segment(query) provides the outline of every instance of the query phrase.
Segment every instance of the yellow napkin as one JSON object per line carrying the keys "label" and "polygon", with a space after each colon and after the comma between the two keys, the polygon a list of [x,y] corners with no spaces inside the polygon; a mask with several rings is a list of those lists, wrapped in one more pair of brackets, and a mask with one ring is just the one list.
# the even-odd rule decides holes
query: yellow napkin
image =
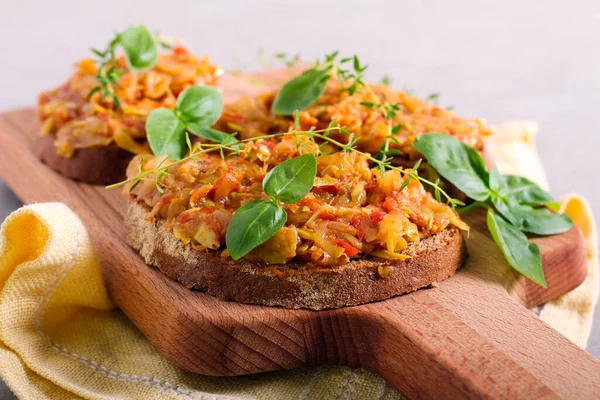
{"label": "yellow napkin", "polygon": [[402,398],[399,394],[377,375],[363,370],[344,367],[307,368],[232,378],[215,378],[185,372],[164,360],[137,329],[109,300],[102,280],[100,268],[88,235],[82,223],[70,209],[61,203],[47,203],[27,206],[15,211],[5,220],[0,231],[0,374],[17,396],[24,399],[86,398],[169,399],[230,399],[247,398],[270,399],[292,398],[313,399],[345,398],[349,399]]}
{"label": "yellow napkin", "polygon": [[[72,211],[59,202],[26,206],[16,211],[7,218],[0,229],[0,374],[17,396],[28,399],[59,398],[127,398],[135,399],[166,398],[234,399],[247,398],[272,399],[288,398],[311,399],[393,399],[402,397],[380,377],[367,371],[345,367],[306,368],[233,378],[207,377],[186,372],[165,361],[130,321],[110,302],[102,281],[100,268],[84,226]],[[540,317],[582,346],[587,342],[594,304],[597,294],[597,255],[595,229],[589,208],[579,197],[568,197],[562,206],[583,230],[589,247],[588,255],[591,275],[582,286],[544,308]],[[504,149],[510,144],[535,158],[531,129],[523,129],[523,134],[496,146]],[[519,168],[499,157],[497,161],[501,169]],[[529,176],[538,181],[544,178],[540,167],[541,176]],[[502,141],[503,135],[496,135],[497,140]]]}

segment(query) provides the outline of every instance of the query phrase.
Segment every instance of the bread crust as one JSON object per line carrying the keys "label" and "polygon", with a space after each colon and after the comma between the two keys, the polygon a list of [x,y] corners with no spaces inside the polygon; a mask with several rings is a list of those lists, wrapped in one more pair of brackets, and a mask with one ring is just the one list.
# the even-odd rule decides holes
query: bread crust
{"label": "bread crust", "polygon": [[39,159],[53,169],[62,175],[71,179],[93,184],[106,185],[122,181],[126,179],[126,169],[134,154],[120,148],[114,144],[107,146],[98,146],[94,147],[77,149],[72,157],[65,157],[57,153],[57,149],[54,140],[54,136],[47,134],[39,137],[35,144],[35,152]]}
{"label": "bread crust", "polygon": [[[221,256],[219,251],[198,251],[176,239],[171,233],[161,228],[161,222],[146,219],[150,209],[130,198],[126,218],[127,240],[132,247],[139,251],[147,264],[155,266],[168,277],[181,283],[188,288],[204,291],[223,300],[282,307],[294,309],[303,308],[316,310],[345,307],[381,300],[419,289],[448,278],[462,265],[467,255],[466,247],[461,231],[453,227],[419,242],[410,244],[403,252],[414,257],[409,260],[359,259],[338,267],[328,268],[319,267],[309,262],[297,262],[284,265],[267,266],[242,260],[235,261]],[[378,270],[380,266],[394,268],[386,278],[379,277]]]}

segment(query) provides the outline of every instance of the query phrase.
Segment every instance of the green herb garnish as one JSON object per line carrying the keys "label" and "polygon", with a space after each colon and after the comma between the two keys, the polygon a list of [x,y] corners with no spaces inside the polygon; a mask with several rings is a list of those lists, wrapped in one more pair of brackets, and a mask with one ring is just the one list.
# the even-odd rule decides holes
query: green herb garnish
{"label": "green herb garnish", "polygon": [[288,204],[293,204],[298,202],[304,198],[313,187],[316,174],[316,157],[312,154],[306,154],[285,161],[274,168],[266,175],[263,181],[263,188],[265,193],[273,198]]}
{"label": "green herb garnish", "polygon": [[537,185],[525,178],[500,174],[495,166],[488,172],[481,156],[472,148],[452,137],[444,134],[432,133],[418,136],[413,144],[414,148],[422,154],[438,173],[476,202],[459,210],[459,214],[480,207],[488,208],[487,224],[493,238],[513,268],[542,286],[546,287],[539,249],[536,244],[529,242],[524,232],[542,235],[549,235],[561,233],[571,229],[573,223],[566,214],[555,214],[546,207],[556,208],[556,203],[552,196]]}
{"label": "green herb garnish", "polygon": [[151,68],[156,64],[158,56],[157,45],[155,39],[145,26],[139,25],[140,26],[130,27],[118,35],[118,42],[121,46],[124,52],[129,68],[135,72],[139,72],[147,70]]}
{"label": "green herb garnish", "polygon": [[[345,58],[338,60],[338,51],[325,56],[324,62],[317,61],[314,66],[288,82],[280,89],[272,105],[271,110],[274,114],[291,115],[297,110],[303,110],[309,107],[323,94],[330,76],[334,74],[349,94],[353,94],[361,87],[365,89],[372,100],[361,102],[361,105],[379,112],[387,121],[387,132],[379,152],[376,156],[382,175],[385,171],[394,157],[402,154],[399,150],[390,146],[394,144],[399,144],[395,136],[401,128],[401,124],[392,124],[399,110],[399,105],[383,101],[377,96],[369,85],[364,81],[363,76],[367,66],[361,64],[357,56]],[[389,79],[384,80],[389,84]]]}
{"label": "green herb garnish", "polygon": [[131,70],[135,72],[139,72],[147,70],[151,68],[156,64],[158,56],[157,45],[164,47],[169,47],[157,36],[153,36],[144,25],[140,25],[130,27],[115,36],[109,43],[104,52],[94,48],[90,49],[98,58],[98,72],[96,76],[99,84],[88,93],[88,98],[97,92],[102,92],[102,99],[103,101],[110,97],[117,108],[121,107],[120,102],[115,93],[114,86],[124,71],[120,69],[115,54],[119,45],[122,48],[128,65]]}
{"label": "green herb garnish", "polygon": [[314,154],[306,154],[301,156],[287,160],[276,166],[265,176],[262,183],[264,192],[269,196],[270,200],[255,200],[245,204],[236,211],[229,225],[226,235],[226,246],[232,258],[236,260],[242,257],[255,248],[269,239],[281,229],[287,220],[287,214],[278,203],[294,204],[304,198],[313,187],[316,174],[316,158]]}
{"label": "green herb garnish", "polygon": [[286,53],[282,52],[275,54],[274,58],[279,61],[282,62],[285,66],[289,68],[297,66],[300,62],[302,62],[300,54],[296,54],[292,56],[290,56]]}
{"label": "green herb garnish", "polygon": [[224,133],[208,128],[218,120],[223,108],[223,98],[217,89],[204,86],[191,86],[183,91],[178,98],[177,103],[174,109],[160,108],[152,111],[146,121],[146,129],[148,142],[153,153],[158,156],[166,155],[171,159],[182,159],[189,147],[186,141],[187,132],[211,140],[225,141],[225,137],[231,137]]}
{"label": "green herb garnish", "polygon": [[153,153],[158,156],[166,154],[170,159],[179,159],[184,156],[187,148],[185,139],[186,129],[185,125],[176,115],[172,110],[165,108],[161,108],[151,112],[146,121],[145,128],[146,129],[148,142]]}
{"label": "green herb garnish", "polygon": [[276,53],[272,56],[268,57],[264,55],[264,49],[260,48],[257,52],[257,61],[259,65],[263,68],[269,68],[273,67],[274,60],[283,63],[286,67],[290,68],[294,67],[303,62],[300,54],[290,55],[284,52],[280,52]]}
{"label": "green herb garnish", "polygon": [[436,105],[438,105],[439,101],[440,93],[431,93],[426,97],[426,101],[430,102]]}
{"label": "green herb garnish", "polygon": [[541,263],[541,257],[539,248],[536,244],[529,242],[526,236],[519,230],[505,220],[492,209],[490,207],[487,212],[487,226],[494,240],[511,266],[516,270],[529,278],[543,287],[547,287]]}
{"label": "green herb garnish", "polygon": [[296,110],[304,110],[314,103],[319,96],[324,92],[329,76],[329,68],[323,69],[309,69],[285,84],[279,92],[272,105],[271,110],[274,114],[286,115],[290,115]]}
{"label": "green herb garnish", "polygon": [[[338,51],[325,56],[325,60],[321,62],[317,61],[314,66],[288,82],[280,89],[272,105],[271,110],[274,114],[283,115],[291,115],[298,110],[303,110],[311,106],[322,94],[326,87],[327,81],[331,74],[335,74],[341,82],[347,83],[346,90],[351,94],[355,92],[358,86],[364,85],[362,78],[362,74],[367,66],[362,66],[356,56],[349,58],[338,60]],[[352,69],[346,68],[347,64],[352,64]]]}
{"label": "green herb garnish", "polygon": [[230,255],[235,260],[239,259],[261,244],[265,242],[279,231],[284,225],[287,220],[287,214],[276,202],[263,200],[253,200],[240,207],[235,213],[226,232],[226,245]]}

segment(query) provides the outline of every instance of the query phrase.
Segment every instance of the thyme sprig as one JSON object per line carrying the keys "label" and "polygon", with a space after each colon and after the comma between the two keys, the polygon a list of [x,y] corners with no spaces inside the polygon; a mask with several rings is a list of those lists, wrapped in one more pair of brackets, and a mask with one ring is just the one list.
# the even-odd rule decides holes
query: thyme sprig
{"label": "thyme sprig", "polygon": [[275,61],[276,62],[280,62],[284,64],[287,68],[292,68],[304,63],[303,59],[299,53],[292,55],[284,52],[280,52],[276,53],[272,56],[266,56],[264,49],[260,48],[257,52],[257,61],[259,65],[263,68],[272,68]]}
{"label": "thyme sprig", "polygon": [[[295,137],[308,136],[308,139],[316,143],[317,139],[336,146],[345,154],[355,153],[365,158],[380,170],[392,170],[402,173],[406,178],[402,185],[401,190],[409,183],[411,179],[418,180],[425,184],[432,186],[446,201],[453,209],[458,205],[465,205],[460,200],[453,198],[436,183],[422,177],[418,173],[416,169],[420,164],[420,160],[415,164],[416,168],[408,169],[392,165],[389,159],[381,160],[357,149],[356,144],[358,139],[354,139],[352,133],[347,131],[344,126],[331,124],[327,128],[321,129],[299,130],[295,129],[289,132],[264,135],[241,140],[237,142],[207,143],[197,143],[192,146],[188,139],[189,150],[188,155],[180,159],[167,162],[168,157],[164,157],[157,167],[143,172],[143,158],[142,158],[136,175],[124,181],[108,186],[107,189],[117,188],[129,184],[133,184],[132,188],[138,185],[140,181],[150,181],[154,183],[158,191],[162,192],[164,186],[161,182],[162,178],[169,175],[168,170],[172,167],[190,161],[203,161],[202,155],[211,152],[218,152],[224,160],[228,156],[239,156],[242,152],[243,144],[276,137],[289,136]],[[350,140],[346,144],[331,137],[330,133],[337,131],[348,136]],[[323,146],[318,144],[317,155],[319,154]],[[299,153],[302,154],[302,148],[299,148]],[[307,152],[308,148],[303,150]]]}
{"label": "thyme sprig", "polygon": [[87,97],[89,98],[96,92],[102,92],[102,101],[104,101],[110,96],[113,102],[117,108],[120,108],[120,102],[115,93],[114,86],[117,82],[119,78],[123,73],[123,70],[118,69],[118,63],[115,57],[115,50],[119,39],[118,35],[110,41],[106,49],[103,51],[93,48],[90,49],[98,58],[97,62],[98,66],[98,71],[96,75],[99,85],[95,87],[89,92]]}

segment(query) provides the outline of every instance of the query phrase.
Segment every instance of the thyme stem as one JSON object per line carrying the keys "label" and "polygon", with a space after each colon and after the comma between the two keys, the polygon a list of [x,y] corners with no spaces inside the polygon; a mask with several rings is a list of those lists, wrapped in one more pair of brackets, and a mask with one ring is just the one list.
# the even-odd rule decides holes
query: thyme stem
{"label": "thyme stem", "polygon": [[[450,204],[455,200],[450,196],[437,184],[420,176],[414,171],[391,165],[388,160],[380,160],[368,154],[357,149],[352,142],[345,144],[337,140],[330,137],[328,133],[333,130],[342,132],[346,131],[344,127],[338,125],[318,130],[300,131],[296,130],[292,131],[259,136],[241,140],[237,143],[229,144],[214,143],[202,144],[192,150],[189,155],[181,159],[168,163],[161,162],[159,166],[151,170],[138,172],[137,175],[124,181],[107,186],[106,189],[111,189],[124,186],[131,183],[135,183],[141,180],[149,180],[153,181],[158,185],[158,180],[163,176],[167,174],[167,170],[173,166],[179,165],[190,160],[200,161],[199,155],[211,152],[220,151],[230,151],[235,154],[240,154],[239,144],[252,142],[263,139],[270,139],[275,137],[290,136],[294,137],[306,135],[313,139],[317,138],[339,147],[346,153],[353,152],[363,157],[380,168],[385,168],[399,172],[411,179],[416,179],[438,190]],[[156,174],[160,176],[155,179],[147,179],[151,174]]]}

